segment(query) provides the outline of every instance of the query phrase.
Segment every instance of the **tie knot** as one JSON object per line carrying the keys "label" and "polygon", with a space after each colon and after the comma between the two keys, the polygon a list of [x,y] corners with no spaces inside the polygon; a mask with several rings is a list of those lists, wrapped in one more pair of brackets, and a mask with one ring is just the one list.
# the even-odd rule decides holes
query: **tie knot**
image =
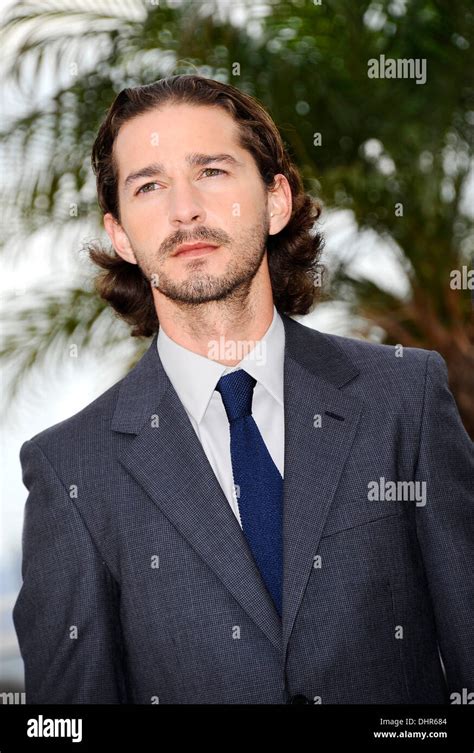
{"label": "tie knot", "polygon": [[256,381],[254,378],[242,369],[238,369],[221,377],[215,388],[221,395],[228,419],[229,423],[243,417],[251,415],[252,411],[252,404],[253,392]]}

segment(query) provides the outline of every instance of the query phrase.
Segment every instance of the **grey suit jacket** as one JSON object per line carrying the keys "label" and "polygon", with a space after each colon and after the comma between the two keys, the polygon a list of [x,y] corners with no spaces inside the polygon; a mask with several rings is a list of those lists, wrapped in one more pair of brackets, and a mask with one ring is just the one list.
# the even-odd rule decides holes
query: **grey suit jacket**
{"label": "grey suit jacket", "polygon": [[[75,415],[25,441],[20,452],[24,482],[29,492],[24,512],[22,586],[12,613],[24,663],[26,703],[187,704],[278,704],[298,701],[328,704],[450,703],[450,693],[474,690],[474,451],[447,386],[447,368],[439,353],[408,348],[397,358],[395,348],[319,333],[283,315],[286,337],[284,372],[285,424],[283,616],[280,620],[254,562],[244,536],[158,356],[155,335],[147,352],[127,376]],[[393,499],[373,499],[373,484],[412,481],[412,499],[407,499],[410,484]],[[425,505],[414,493],[425,482]]]}

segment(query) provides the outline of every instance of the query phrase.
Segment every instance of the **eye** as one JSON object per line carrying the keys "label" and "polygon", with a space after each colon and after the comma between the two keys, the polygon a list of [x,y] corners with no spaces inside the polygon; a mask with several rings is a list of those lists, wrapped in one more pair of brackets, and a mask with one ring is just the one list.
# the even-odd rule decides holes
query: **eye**
{"label": "eye", "polygon": [[[155,182],[151,182],[144,185],[137,190],[136,195],[146,193],[152,192],[144,189],[154,185],[159,185]],[[213,168],[204,168],[202,172],[204,173],[209,171],[214,173],[221,174],[227,174],[227,172],[221,169]],[[213,177],[212,175],[207,177]]]}
{"label": "eye", "polygon": [[214,168],[206,168],[202,171],[205,172],[211,171],[215,173],[227,174],[226,171],[220,169]]}
{"label": "eye", "polygon": [[153,182],[143,185],[136,193],[138,194],[143,193],[147,193],[150,191],[145,191],[142,189],[145,189],[150,186],[154,185],[158,185],[157,183]]}

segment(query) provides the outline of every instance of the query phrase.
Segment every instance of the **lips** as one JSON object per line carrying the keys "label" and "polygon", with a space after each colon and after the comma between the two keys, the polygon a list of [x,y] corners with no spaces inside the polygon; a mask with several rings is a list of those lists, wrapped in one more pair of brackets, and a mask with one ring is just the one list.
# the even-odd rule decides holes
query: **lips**
{"label": "lips", "polygon": [[205,242],[195,242],[197,243],[185,244],[178,247],[173,255],[173,256],[184,255],[191,255],[190,251],[191,252],[197,252],[201,249],[206,249],[210,251],[218,247],[216,244]]}

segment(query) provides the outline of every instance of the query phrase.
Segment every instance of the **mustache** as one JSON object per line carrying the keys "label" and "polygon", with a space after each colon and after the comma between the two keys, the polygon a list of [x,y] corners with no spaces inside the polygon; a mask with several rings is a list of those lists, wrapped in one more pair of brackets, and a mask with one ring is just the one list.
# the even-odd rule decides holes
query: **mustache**
{"label": "mustache", "polygon": [[203,242],[208,242],[212,244],[221,245],[228,244],[230,239],[225,233],[218,231],[209,231],[206,229],[201,230],[197,229],[191,234],[178,233],[174,236],[166,241],[161,247],[162,253],[168,255],[174,251],[179,245]]}

